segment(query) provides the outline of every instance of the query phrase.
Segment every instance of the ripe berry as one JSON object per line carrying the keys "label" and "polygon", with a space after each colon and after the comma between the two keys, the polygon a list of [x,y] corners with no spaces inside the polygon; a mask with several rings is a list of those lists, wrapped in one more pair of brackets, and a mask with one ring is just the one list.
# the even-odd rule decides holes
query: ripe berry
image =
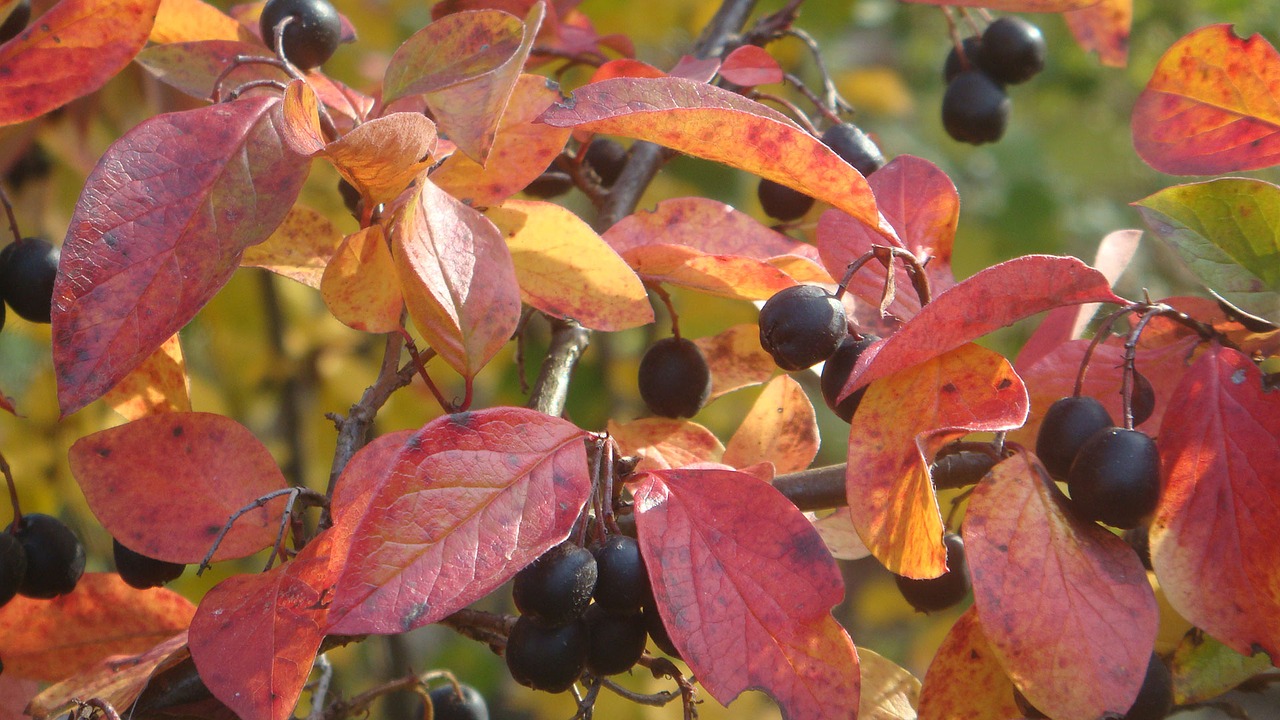
{"label": "ripe berry", "polygon": [[557,169],[554,162],[545,171],[526,186],[523,191],[527,195],[543,199],[550,199],[566,193],[574,187],[574,181],[568,173]]}
{"label": "ripe berry", "polygon": [[1154,652],[1150,658],[1143,684],[1133,704],[1121,720],[1159,720],[1164,718],[1171,712],[1173,705],[1172,679],[1170,671]]}
{"label": "ripe berry", "polygon": [[1044,69],[1046,58],[1046,44],[1039,27],[1021,18],[1009,16],[996,19],[984,30],[978,61],[984,71],[999,83],[1016,84],[1028,80]]}
{"label": "ripe berry", "polygon": [[927,613],[951,607],[961,601],[970,590],[970,579],[968,574],[963,541],[959,534],[949,533],[944,536],[946,551],[947,571],[939,577],[930,579],[913,579],[895,575],[898,588],[903,596],[916,610]]}
{"label": "ripe berry", "polygon": [[842,302],[823,288],[813,285],[797,285],[779,291],[764,304],[760,311],[759,328],[761,346],[772,356],[778,366],[785,370],[794,371],[805,369],[832,356],[848,333],[846,314]]}
{"label": "ripe berry", "polygon": [[598,577],[593,595],[598,606],[611,613],[622,615],[631,615],[639,612],[650,593],[649,581],[643,558],[636,540],[627,535],[610,535],[594,552],[597,563]]}
{"label": "ripe berry", "polygon": [[884,155],[874,141],[858,127],[852,123],[840,123],[829,128],[823,133],[821,141],[863,175],[868,176],[885,165]]}
{"label": "ripe berry", "polygon": [[31,5],[30,0],[22,0],[16,4],[0,26],[0,43],[4,43],[15,37],[25,29],[30,19],[31,11]]}
{"label": "ripe berry", "polygon": [[1086,396],[1062,398],[1054,402],[1047,411],[1040,427],[1035,448],[1036,454],[1053,478],[1065,479],[1079,450],[1097,431],[1116,425],[1107,411],[1097,399]]}
{"label": "ripe berry", "polygon": [[981,46],[981,40],[979,36],[970,36],[961,41],[961,52],[957,52],[956,48],[953,44],[944,64],[944,81],[949,84],[954,78],[962,72],[976,68]]}
{"label": "ripe berry", "polygon": [[634,666],[644,652],[647,636],[645,618],[638,612],[626,616],[609,613],[597,604],[590,606],[585,616],[589,640],[586,668],[599,677],[625,672]]}
{"label": "ripe berry", "polygon": [[113,556],[117,572],[125,583],[137,589],[144,589],[162,586],[182,575],[185,569],[185,564],[169,562],[149,557],[128,548],[113,538]]}
{"label": "ripe berry", "polygon": [[667,629],[656,606],[650,604],[642,611],[647,631],[656,646],[664,653],[671,657],[680,659],[681,655],[674,645]]}
{"label": "ripe berry", "polygon": [[337,187],[345,206],[352,215],[358,219],[361,217],[363,206],[363,197],[357,188],[344,178],[340,178]]}
{"label": "ripe berry", "polygon": [[585,549],[567,542],[554,547],[515,575],[513,590],[514,602],[522,614],[536,618],[547,625],[563,625],[581,616],[589,604],[597,578],[597,567],[595,557]]}
{"label": "ripe berry", "polygon": [[814,198],[789,187],[768,179],[761,179],[757,187],[757,195],[762,208],[767,215],[781,221],[792,221],[805,215],[812,207],[814,203]]}
{"label": "ripe berry", "polygon": [[1144,568],[1149,571],[1153,570],[1149,534],[1149,528],[1145,526],[1141,526],[1131,529],[1125,530],[1121,538],[1136,552],[1140,559]]}
{"label": "ripe berry", "polygon": [[32,143],[23,154],[19,156],[6,172],[4,177],[5,181],[16,193],[29,183],[38,182],[48,177],[52,170],[52,162],[48,153],[40,143]]}
{"label": "ripe berry", "polygon": [[71,592],[83,573],[86,559],[83,545],[71,530],[61,521],[49,515],[29,513],[22,515],[17,529],[12,523],[5,531],[14,534],[21,544],[27,557],[27,568],[18,590],[19,594],[33,598],[48,599]]}
{"label": "ripe berry", "polygon": [[701,352],[695,344],[687,339],[671,337],[658,340],[647,350],[641,361],[638,376],[639,393],[650,410],[660,416],[672,418],[693,417],[709,398],[711,387],[711,377],[709,368]]}
{"label": "ripe berry", "polygon": [[954,140],[976,145],[996,141],[1002,137],[1007,126],[1011,104],[1004,90],[997,82],[981,71],[969,70],[959,74],[949,83],[942,102],[942,121],[947,132]]}
{"label": "ripe berry", "polygon": [[1140,431],[1113,427],[1098,431],[1082,446],[1073,463],[1067,477],[1072,506],[1081,517],[1124,529],[1135,527],[1156,508],[1159,499],[1161,466],[1155,441]]}
{"label": "ripe berry", "polygon": [[510,634],[505,652],[505,659],[511,676],[520,684],[535,689],[555,693],[566,691],[574,684],[585,668],[588,646],[588,635],[585,623],[580,619],[559,627],[547,626],[528,616],[520,616]]}
{"label": "ripe berry", "polygon": [[607,188],[612,186],[620,175],[627,161],[627,150],[620,144],[613,140],[605,138],[592,140],[587,149],[583,160],[584,164],[592,169],[600,179],[602,185]]}
{"label": "ripe berry", "polygon": [[850,422],[868,386],[859,389],[842,401],[838,401],[839,394],[843,389],[860,355],[879,338],[875,336],[869,335],[861,339],[846,337],[824,364],[820,384],[823,397],[827,405],[835,414],[846,422]]}
{"label": "ripe berry", "polygon": [[[474,687],[459,683],[460,695],[452,684],[446,684],[432,689],[429,694],[433,709],[433,720],[489,720],[489,714],[485,698]],[[423,717],[420,712],[416,717]]]}
{"label": "ripe berry", "polygon": [[17,593],[24,577],[27,566],[27,557],[20,541],[11,533],[0,533],[0,607],[8,603]]}
{"label": "ripe berry", "polygon": [[1131,400],[1131,409],[1134,425],[1140,425],[1150,418],[1154,410],[1155,402],[1154,388],[1148,379],[1143,375],[1134,370]]}
{"label": "ripe berry", "polygon": [[293,18],[283,30],[282,40],[284,55],[293,65],[302,70],[307,70],[320,66],[330,58],[341,41],[341,19],[335,8],[326,0],[268,0],[260,15],[260,30],[264,41],[271,50],[276,51],[275,28],[286,18]]}
{"label": "ripe berry", "polygon": [[11,309],[29,322],[50,323],[53,288],[61,250],[46,240],[39,238],[24,238],[5,247],[0,253],[0,291]]}

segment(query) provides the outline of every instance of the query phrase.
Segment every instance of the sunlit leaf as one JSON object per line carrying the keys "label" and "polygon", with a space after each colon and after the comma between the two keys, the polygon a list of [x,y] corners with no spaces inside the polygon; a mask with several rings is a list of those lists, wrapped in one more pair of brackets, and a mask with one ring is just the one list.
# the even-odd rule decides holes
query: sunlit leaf
{"label": "sunlit leaf", "polygon": [[437,146],[436,125],[420,113],[400,112],[387,115],[365,122],[324,147],[323,154],[349,182],[362,192],[366,200],[376,204],[392,201],[430,166]]}
{"label": "sunlit leaf", "polygon": [[108,405],[127,420],[135,420],[146,415],[162,412],[189,412],[191,408],[189,381],[184,357],[178,336],[174,335],[167,340],[104,396]]}
{"label": "sunlit leaf", "polygon": [[747,87],[782,82],[784,75],[777,61],[763,48],[753,45],[744,45],[735,49],[726,56],[719,70],[722,77],[735,84]]}
{"label": "sunlit leaf", "polygon": [[604,233],[604,237],[615,250],[624,252],[647,245],[683,245],[712,255],[731,255],[764,260],[781,256],[797,256],[816,261],[818,257],[812,246],[795,240],[764,225],[754,218],[722,202],[703,197],[680,197],[661,201],[651,210],[639,210],[616,223]]}
{"label": "sunlit leaf", "polygon": [[780,375],[768,383],[726,446],[722,462],[735,467],[744,467],[760,462],[772,462],[778,474],[806,469],[818,452],[820,440],[814,407],[798,382],[788,375]]}
{"label": "sunlit leaf", "polygon": [[354,329],[375,333],[393,332],[402,326],[400,320],[404,307],[404,300],[397,277],[395,263],[380,225],[372,225],[344,238],[325,268],[320,287],[326,306],[339,321]]}
{"label": "sunlit leaf", "polygon": [[252,36],[239,22],[202,0],[161,0],[149,38],[151,42],[159,44],[205,40],[249,40]]}
{"label": "sunlit leaf", "polygon": [[342,237],[328,217],[313,209],[296,204],[280,225],[265,242],[247,248],[241,258],[241,266],[260,267],[313,288],[319,289],[326,266],[342,241]]}
{"label": "sunlit leaf", "polygon": [[76,699],[93,698],[100,699],[115,707],[129,707],[148,685],[154,674],[162,671],[189,657],[187,646],[187,631],[183,630],[145,650],[129,655],[112,655],[48,688],[32,699],[29,711],[30,717],[46,717],[55,715],[69,707]]}
{"label": "sunlit leaf", "polygon": [[725,449],[723,445],[707,428],[692,421],[662,418],[644,418],[625,423],[616,423],[610,419],[607,432],[618,442],[622,454],[638,456],[640,460],[637,471],[677,468],[700,462],[721,462]]}
{"label": "sunlit leaf", "polygon": [[1133,0],[1103,0],[1092,6],[1064,13],[1063,17],[1080,47],[1086,51],[1096,52],[1102,65],[1112,67],[1123,67],[1127,64],[1129,51],[1129,40],[1133,14]]}
{"label": "sunlit leaf", "polygon": [[668,284],[731,299],[752,300],[765,300],[781,290],[797,284],[793,278],[764,261],[737,255],[711,255],[687,246],[654,244],[641,246],[625,251],[622,255],[628,264],[647,282]]}
{"label": "sunlit leaf", "polygon": [[1014,686],[1005,673],[985,637],[975,608],[970,607],[955,621],[933,658],[925,675],[919,702],[919,720],[1005,720],[1022,716],[1013,700]]}
{"label": "sunlit leaf", "polygon": [[767,382],[778,369],[771,355],[760,346],[759,329],[755,323],[730,326],[716,335],[693,340],[704,356],[710,369],[712,381],[711,399],[738,389]]}
{"label": "sunlit leaf", "polygon": [[844,560],[857,560],[870,556],[870,552],[862,541],[852,521],[852,518],[846,507],[836,509],[823,517],[813,519],[814,526],[834,558]]}
{"label": "sunlit leaf", "polygon": [[910,672],[866,648],[857,648],[860,671],[860,705],[857,717],[861,720],[915,720],[917,716],[915,707],[919,699],[921,684]]}

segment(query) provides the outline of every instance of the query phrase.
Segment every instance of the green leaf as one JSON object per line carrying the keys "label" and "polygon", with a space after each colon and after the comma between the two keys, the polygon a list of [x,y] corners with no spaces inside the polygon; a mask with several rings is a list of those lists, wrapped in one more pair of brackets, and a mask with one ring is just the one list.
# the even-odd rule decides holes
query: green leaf
{"label": "green leaf", "polygon": [[1273,321],[1280,320],[1280,187],[1262,181],[1238,178],[1227,178],[1171,187],[1135,203],[1153,231],[1171,245],[1200,279],[1230,302],[1251,313]]}
{"label": "green leaf", "polygon": [[1265,653],[1260,652],[1251,657],[1241,655],[1234,650],[1199,630],[1191,630],[1176,649],[1170,661],[1174,681],[1175,701],[1180,704],[1209,700],[1236,687],[1241,683],[1271,667],[1271,661]]}

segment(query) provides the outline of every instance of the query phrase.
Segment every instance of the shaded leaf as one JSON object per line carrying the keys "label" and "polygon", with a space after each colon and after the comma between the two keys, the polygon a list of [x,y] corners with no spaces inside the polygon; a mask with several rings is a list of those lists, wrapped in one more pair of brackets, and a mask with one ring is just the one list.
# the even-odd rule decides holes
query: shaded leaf
{"label": "shaded leaf", "polygon": [[173,591],[161,588],[138,590],[129,587],[115,573],[85,573],[71,593],[49,600],[16,597],[0,609],[0,647],[4,648],[4,675],[54,682],[91,667],[111,655],[142,653],[187,628],[196,607]]}
{"label": "shaded leaf", "polygon": [[241,258],[241,266],[260,267],[318,290],[327,265],[342,241],[342,237],[331,221],[324,215],[313,209],[296,204],[266,241],[246,249]]}
{"label": "shaded leaf", "polygon": [[648,63],[632,58],[619,58],[604,63],[595,69],[588,83],[593,83],[613,78],[626,77],[655,78],[666,77],[668,73]]}
{"label": "shaded leaf", "polygon": [[1152,651],[1158,620],[1156,602],[1139,558],[1123,540],[1095,523],[1080,520],[1070,513],[1067,500],[1033,457],[1023,451],[999,463],[976,487],[970,498],[963,531],[977,612],[986,636],[1003,667],[1031,704],[1062,720],[1092,720],[1108,712],[1127,713],[1141,687]]}
{"label": "shaded leaf", "polygon": [[692,421],[662,418],[643,418],[625,423],[616,423],[610,419],[607,426],[609,433],[619,445],[621,454],[637,456],[641,459],[635,470],[642,471],[681,467],[700,462],[720,462],[726,449],[710,430]]}
{"label": "shaded leaf", "polygon": [[489,209],[487,216],[505,236],[524,302],[554,317],[572,318],[585,327],[596,330],[615,331],[653,323],[654,315],[642,282],[621,257],[584,221],[571,211],[552,203],[533,201],[509,200],[499,208]]}
{"label": "shaded leaf", "polygon": [[205,39],[151,46],[141,51],[136,58],[138,63],[158,80],[197,99],[208,100],[213,94],[216,82],[223,72],[228,71],[220,87],[227,92],[247,82],[268,79],[287,84],[293,80],[285,71],[275,66],[261,63],[241,63],[233,69],[227,70],[237,56],[268,58],[274,57],[273,53],[257,41],[228,39]]}
{"label": "shaded leaf", "polygon": [[1133,14],[1133,0],[1102,0],[1093,6],[1062,13],[1077,43],[1083,50],[1096,52],[1102,65],[1110,67],[1124,67],[1128,62],[1129,40]]}
{"label": "shaded leaf", "polygon": [[991,648],[979,622],[976,608],[970,607],[954,623],[931,661],[924,680],[919,702],[919,720],[1007,720],[1021,715],[1013,699],[1014,687]]}
{"label": "shaded leaf", "polygon": [[1280,56],[1261,34],[1239,39],[1227,23],[1200,28],[1180,39],[1161,57],[1146,88],[1137,99],[1131,118],[1135,148],[1144,161],[1159,171],[1174,174],[1216,174],[1269,167],[1280,161]]}
{"label": "shaded leaf", "polygon": [[135,420],[147,415],[163,412],[189,412],[191,408],[189,380],[184,357],[178,336],[174,335],[167,340],[118,384],[106,393],[104,398],[109,406],[127,420]]}
{"label": "shaded leaf", "polygon": [[943,542],[943,521],[927,467],[941,446],[969,432],[1006,430],[1020,426],[1028,413],[1026,389],[1006,359],[992,351],[970,344],[872,384],[862,399],[850,427],[846,488],[851,515],[866,546],[891,572],[915,578],[933,578],[946,570],[946,552]]}
{"label": "shaded leaf", "polygon": [[0,720],[26,720],[32,716],[24,712],[29,703],[40,691],[41,684],[36,681],[18,678],[11,673],[0,677]]}
{"label": "shaded leaf", "polygon": [[520,408],[495,408],[443,417],[429,423],[409,440],[361,512],[338,514],[351,538],[350,555],[336,583],[327,632],[339,634],[397,633],[432,623],[484,596],[552,546],[566,538],[592,487],[583,440],[588,434],[565,421]]}
{"label": "shaded leaf", "polygon": [[829,611],[845,594],[839,570],[815,531],[800,511],[772,486],[742,472],[714,469],[675,469],[644,473],[628,484],[634,494],[638,535],[659,611],[676,647],[708,693],[725,705],[749,688],[761,689],[777,701],[785,719],[854,717],[859,701],[858,658],[852,642]]}
{"label": "shaded leaf", "polygon": [[249,40],[252,36],[239,22],[202,0],[161,0],[149,40],[157,44],[205,40]]}
{"label": "shaded leaf", "polygon": [[860,672],[860,704],[857,717],[861,720],[915,720],[917,716],[915,707],[918,701],[922,684],[910,672],[866,648],[857,648]]}
{"label": "shaded leaf", "polygon": [[752,323],[732,326],[715,335],[693,340],[705,358],[711,373],[712,383],[710,398],[715,398],[738,389],[767,382],[778,369],[774,360],[760,345],[758,325]]}
{"label": "shaded leaf", "polygon": [[109,148],[86,181],[63,244],[53,300],[53,353],[62,414],[70,414],[103,394],[183,326],[223,286],[238,265],[243,249],[266,239],[287,215],[307,174],[307,162],[285,150],[280,143],[278,101],[267,98],[243,98],[234,102],[153,117],[131,130]]}
{"label": "shaded leaf", "polygon": [[404,302],[396,272],[395,262],[380,225],[372,225],[348,236],[343,240],[325,268],[320,287],[327,308],[342,323],[354,329],[374,333],[393,332],[400,328]]}
{"label": "shaded leaf", "polygon": [[777,61],[763,48],[753,45],[744,45],[735,49],[726,56],[719,70],[720,75],[730,82],[747,87],[782,82],[785,76]]}
{"label": "shaded leaf", "polygon": [[[72,445],[68,456],[70,468],[96,517],[123,545],[147,556],[171,562],[194,563],[201,561],[232,514],[265,494],[287,487],[283,475],[267,450],[248,429],[228,417],[207,413],[172,412],[149,416],[85,436]],[[239,517],[215,552],[214,560],[242,557],[274,544],[286,498],[280,497]],[[181,488],[183,511],[175,513],[173,488]]]}
{"label": "shaded leaf", "polygon": [[1280,486],[1274,481],[1280,464],[1280,401],[1274,393],[1263,393],[1260,371],[1245,355],[1215,345],[1201,356],[1182,379],[1165,413],[1180,420],[1164,427],[1158,440],[1165,485],[1150,531],[1152,561],[1168,599],[1179,614],[1241,654],[1251,654],[1258,647],[1274,658],[1280,657],[1280,549],[1269,533],[1280,521]]}
{"label": "shaded leaf", "polygon": [[789,375],[780,375],[768,383],[727,444],[722,462],[735,467],[744,467],[761,462],[771,462],[779,474],[805,469],[811,464],[819,449],[820,438],[814,408],[800,384]]}
{"label": "shaded leaf", "polygon": [[842,507],[835,510],[823,517],[819,518],[810,513],[814,526],[834,558],[841,560],[857,560],[870,556],[870,552],[860,538],[847,509]]}
{"label": "shaded leaf", "polygon": [[183,630],[175,635],[135,654],[108,656],[92,666],[46,689],[32,700],[29,709],[31,717],[47,717],[55,715],[71,706],[76,699],[98,698],[117,708],[130,707],[147,686],[154,675],[189,657],[187,646],[187,631]]}
{"label": "shaded leaf", "polygon": [[1273,666],[1267,655],[1260,653],[1251,657],[1241,655],[1225,645],[1197,630],[1187,634],[1174,652],[1169,662],[1173,679],[1175,703],[1179,705],[1208,701],[1239,686],[1243,682],[1269,669]]}
{"label": "shaded leaf", "polygon": [[39,116],[99,88],[126,66],[145,44],[156,17],[160,0],[61,0],[10,41],[0,44],[0,126],[22,122]]}

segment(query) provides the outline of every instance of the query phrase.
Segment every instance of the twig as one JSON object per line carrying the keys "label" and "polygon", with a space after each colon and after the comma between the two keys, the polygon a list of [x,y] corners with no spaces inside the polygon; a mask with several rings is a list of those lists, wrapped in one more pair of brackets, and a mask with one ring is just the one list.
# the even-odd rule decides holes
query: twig
{"label": "twig", "polygon": [[0,190],[0,201],[4,206],[14,242],[21,241],[21,235],[18,223],[13,209],[9,199],[1,187]]}
{"label": "twig", "polygon": [[311,709],[306,720],[323,720],[325,703],[333,676],[333,667],[325,654],[318,654],[313,666],[319,669],[320,674],[311,695]]}
{"label": "twig", "polygon": [[[306,497],[317,505],[327,505],[327,498],[314,491],[304,487],[291,487],[270,492],[242,507],[230,516],[214,540],[209,550],[201,562],[196,572],[197,576],[201,575],[210,565],[217,549],[236,521],[245,514],[253,510],[264,506],[274,499],[286,495],[290,495],[294,498],[301,497]],[[281,538],[283,533],[282,527]]]}
{"label": "twig", "polygon": [[2,453],[0,453],[0,473],[3,473],[7,484],[13,512],[13,526],[15,530],[20,528],[22,515],[20,508],[19,499],[16,489],[16,484],[13,478],[10,466]]}
{"label": "twig", "polygon": [[845,479],[847,465],[841,464],[780,475],[773,479],[772,484],[777,489],[801,510],[808,511],[836,508],[847,504]]}

